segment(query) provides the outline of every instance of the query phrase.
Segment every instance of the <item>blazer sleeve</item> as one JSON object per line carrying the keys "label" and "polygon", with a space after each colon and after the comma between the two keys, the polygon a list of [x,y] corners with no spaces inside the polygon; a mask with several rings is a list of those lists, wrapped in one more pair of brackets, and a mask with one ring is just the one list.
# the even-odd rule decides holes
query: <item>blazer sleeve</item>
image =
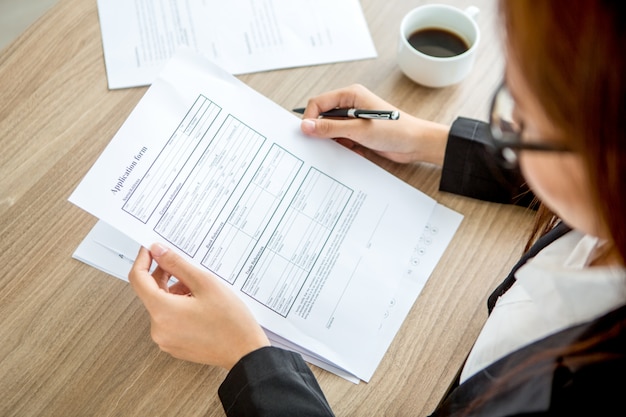
{"label": "blazer sleeve", "polygon": [[526,185],[519,169],[508,169],[503,166],[501,158],[495,151],[489,140],[488,124],[481,121],[465,118],[457,118],[452,124],[446,148],[439,190],[492,202],[521,205],[529,207],[533,204],[534,196]]}
{"label": "blazer sleeve", "polygon": [[271,416],[275,417],[290,416],[328,417],[334,415],[323,393],[310,369],[299,354],[274,347],[265,347],[252,352],[243,358],[233,367],[220,387],[218,393],[227,416]]}

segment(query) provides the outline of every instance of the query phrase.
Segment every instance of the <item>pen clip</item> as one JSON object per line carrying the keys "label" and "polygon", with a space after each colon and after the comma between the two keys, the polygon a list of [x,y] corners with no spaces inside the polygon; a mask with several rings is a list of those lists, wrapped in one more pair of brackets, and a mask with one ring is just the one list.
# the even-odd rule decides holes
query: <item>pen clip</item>
{"label": "pen clip", "polygon": [[349,115],[352,117],[356,117],[364,119],[385,120],[397,120],[399,117],[399,112],[394,110],[395,111],[387,111],[365,110],[358,110],[350,110],[354,113]]}

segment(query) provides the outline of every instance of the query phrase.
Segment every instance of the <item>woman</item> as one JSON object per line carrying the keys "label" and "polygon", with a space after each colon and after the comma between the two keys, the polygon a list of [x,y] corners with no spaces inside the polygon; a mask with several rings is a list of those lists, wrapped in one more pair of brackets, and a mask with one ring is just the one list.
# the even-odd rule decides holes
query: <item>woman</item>
{"label": "woman", "polygon": [[[620,23],[626,16],[624,6],[616,1],[558,2],[500,1],[505,30],[507,62],[505,81],[495,94],[489,124],[461,118],[448,127],[403,114],[398,122],[377,124],[362,120],[337,121],[317,118],[320,112],[336,107],[386,108],[390,105],[358,85],[324,94],[308,102],[301,130],[313,137],[333,137],[356,151],[363,146],[400,163],[424,161],[442,165],[442,190],[503,203],[526,196],[516,168],[518,164],[525,181],[542,204],[531,248],[489,299],[490,315],[463,368],[458,381],[432,415],[625,415],[626,407],[620,399],[626,373],[626,197],[626,138],[622,126],[626,118],[626,46],[626,31]],[[140,251],[129,278],[152,317],[152,336],[162,349],[182,359],[221,366],[231,371],[218,391],[227,415],[333,415],[311,372],[298,355],[272,347],[244,305],[214,277],[187,264],[170,251],[157,245]],[[168,292],[166,283],[171,274],[183,282]],[[151,277],[148,268],[153,258],[160,265]]]}

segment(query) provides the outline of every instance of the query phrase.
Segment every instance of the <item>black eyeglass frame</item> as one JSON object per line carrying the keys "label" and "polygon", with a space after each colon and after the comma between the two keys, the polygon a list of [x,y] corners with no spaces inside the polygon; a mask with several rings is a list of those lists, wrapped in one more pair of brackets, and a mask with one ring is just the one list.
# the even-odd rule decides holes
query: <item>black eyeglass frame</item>
{"label": "black eyeglass frame", "polygon": [[537,151],[560,152],[570,152],[573,150],[566,145],[554,143],[528,142],[523,142],[522,137],[524,130],[522,124],[518,131],[502,129],[502,124],[495,122],[495,117],[497,101],[499,96],[504,89],[509,96],[511,95],[504,81],[499,84],[494,94],[491,102],[489,116],[489,131],[494,148],[501,153],[504,159],[511,163],[516,162],[516,151],[524,150]]}

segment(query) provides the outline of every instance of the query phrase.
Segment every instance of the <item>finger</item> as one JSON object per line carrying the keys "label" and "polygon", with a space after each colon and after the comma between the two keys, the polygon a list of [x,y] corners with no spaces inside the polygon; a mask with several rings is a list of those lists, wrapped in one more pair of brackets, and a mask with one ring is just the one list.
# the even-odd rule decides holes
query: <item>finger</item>
{"label": "finger", "polygon": [[305,119],[313,119],[318,117],[322,112],[339,107],[346,108],[355,107],[355,95],[353,89],[349,88],[343,88],[341,89],[331,91],[310,99],[307,104],[303,117]]}
{"label": "finger", "polygon": [[166,291],[168,291],[168,284],[171,277],[171,274],[164,270],[159,266],[158,265],[152,273],[152,276],[156,282],[159,287],[160,288]]}
{"label": "finger", "polygon": [[378,96],[362,85],[358,84],[353,85],[335,90],[330,91],[309,99],[307,106],[303,115],[303,119],[311,119],[318,118],[320,113],[335,108],[354,108],[399,110]]}
{"label": "finger", "polygon": [[343,138],[336,138],[335,141],[346,148],[350,149],[350,150],[359,155],[365,157],[365,153],[364,150],[368,148],[366,148],[351,140]]}
{"label": "finger", "polygon": [[336,108],[368,108],[387,107],[388,104],[365,87],[359,84],[354,84],[346,87],[330,91],[309,99],[304,113],[302,118],[317,118],[322,112]]}
{"label": "finger", "polygon": [[304,119],[301,123],[301,129],[306,135],[321,138],[346,138],[356,142],[366,140],[367,136],[372,135],[372,120],[358,119],[346,119],[340,120],[324,118],[325,119]]}
{"label": "finger", "polygon": [[175,277],[193,293],[197,292],[202,290],[206,284],[207,279],[204,273],[173,251],[160,244],[156,243],[151,246],[150,251],[153,258],[163,270]]}
{"label": "finger", "polygon": [[150,268],[152,264],[152,258],[150,253],[146,248],[141,247],[137,256],[129,273],[128,278],[132,288],[145,305],[148,306],[154,297],[160,290],[159,286],[150,273]]}
{"label": "finger", "polygon": [[182,295],[188,295],[191,293],[188,287],[181,282],[179,281],[169,287],[169,292],[173,294]]}
{"label": "finger", "polygon": [[336,138],[335,141],[345,147],[349,149],[353,149],[357,147],[358,146],[354,141],[344,138]]}

